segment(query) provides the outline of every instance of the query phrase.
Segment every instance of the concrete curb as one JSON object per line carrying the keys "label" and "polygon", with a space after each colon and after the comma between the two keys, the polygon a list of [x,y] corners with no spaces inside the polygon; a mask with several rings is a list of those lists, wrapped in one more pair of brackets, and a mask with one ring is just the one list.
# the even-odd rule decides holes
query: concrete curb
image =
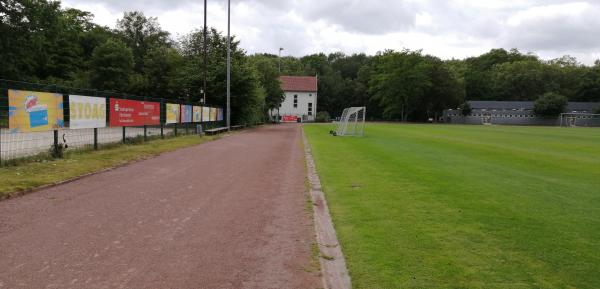
{"label": "concrete curb", "polygon": [[326,200],[322,191],[320,181],[310,147],[303,130],[302,132],[306,162],[310,187],[310,194],[313,205],[314,215],[314,222],[317,242],[320,252],[320,257],[319,259],[321,267],[323,284],[325,289],[347,289],[351,288],[351,281],[347,269],[344,256],[337,238]]}

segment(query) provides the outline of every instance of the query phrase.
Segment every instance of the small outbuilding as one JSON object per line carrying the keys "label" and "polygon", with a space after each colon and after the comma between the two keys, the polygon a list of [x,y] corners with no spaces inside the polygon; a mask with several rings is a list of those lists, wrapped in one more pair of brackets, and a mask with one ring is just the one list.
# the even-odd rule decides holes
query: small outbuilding
{"label": "small outbuilding", "polygon": [[316,76],[281,76],[279,79],[281,83],[281,87],[285,94],[285,98],[279,109],[271,112],[271,116],[275,119],[285,122],[310,122],[315,120],[315,116],[317,109],[317,103],[318,81]]}

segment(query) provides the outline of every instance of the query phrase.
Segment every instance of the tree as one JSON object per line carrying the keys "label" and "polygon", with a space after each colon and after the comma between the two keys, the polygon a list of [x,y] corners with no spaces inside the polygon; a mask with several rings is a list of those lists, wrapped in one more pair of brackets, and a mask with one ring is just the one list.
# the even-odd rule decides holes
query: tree
{"label": "tree", "polygon": [[557,116],[561,113],[563,113],[567,105],[568,100],[565,96],[555,93],[546,93],[541,97],[537,99],[534,103],[534,112],[538,115],[542,116],[553,117]]}
{"label": "tree", "polygon": [[470,102],[463,102],[459,107],[460,111],[461,109],[461,113],[463,116],[467,116],[471,114],[472,113],[472,109],[469,103]]}
{"label": "tree", "polygon": [[586,70],[581,79],[581,85],[578,89],[575,99],[579,101],[600,101],[600,60],[597,60],[593,67],[584,68]]}
{"label": "tree", "polygon": [[164,47],[154,47],[148,51],[144,59],[145,67],[144,65],[143,75],[145,82],[146,90],[142,94],[151,95],[165,96],[174,95],[182,95],[186,93],[182,85],[179,68],[184,64],[183,58],[178,51],[172,48]]}
{"label": "tree", "polygon": [[134,63],[132,51],[125,44],[118,40],[110,39],[103,44],[94,49],[91,60],[90,80],[93,87],[103,90],[117,90],[126,91],[129,85],[129,79],[133,72]]}
{"label": "tree", "polygon": [[438,58],[430,56],[426,56],[425,58],[430,64],[430,68],[429,75],[432,83],[423,100],[424,117],[419,120],[424,120],[424,118],[433,118],[436,123],[444,109],[457,106],[464,98],[464,90],[461,84],[450,69],[448,65]]}
{"label": "tree", "polygon": [[430,89],[432,84],[429,72],[431,68],[431,64],[426,61],[419,51],[414,51],[404,50],[400,52],[392,51],[388,51],[378,54],[375,61],[374,70],[369,85],[369,90],[374,100],[378,101],[383,108],[383,116],[388,119],[394,119],[398,117],[403,121],[407,121],[409,117],[425,94]]}
{"label": "tree", "polygon": [[261,55],[254,55],[249,57],[250,63],[254,68],[257,71],[260,83],[265,90],[266,96],[265,101],[266,109],[270,110],[279,108],[285,97],[284,92],[281,87],[281,84],[279,80],[279,75],[277,63],[272,57]]}
{"label": "tree", "polygon": [[[244,51],[239,46],[239,41],[232,37],[231,46],[231,57],[232,61],[231,72],[231,123],[246,124],[252,124],[264,121],[265,115],[265,98],[266,92],[259,79],[259,73],[251,64]],[[207,103],[216,105],[225,106],[226,74],[227,38],[213,28],[209,32],[208,49],[207,96]],[[192,100],[199,100],[201,96],[200,89],[203,84],[203,58],[202,45],[203,39],[201,31],[197,30],[185,36],[180,39],[181,50],[184,56],[184,64],[181,75],[181,83],[188,89]]]}
{"label": "tree", "polygon": [[156,17],[146,17],[141,11],[134,11],[132,12],[125,12],[123,18],[117,21],[117,30],[122,39],[132,50],[135,62],[135,71],[139,73],[143,73],[145,56],[151,49],[159,47],[170,47],[171,45],[169,37],[169,33],[161,29]]}
{"label": "tree", "polygon": [[545,65],[537,60],[525,60],[501,64],[494,67],[491,78],[492,79],[494,99],[503,100],[520,100],[518,101],[534,100],[548,91],[552,89],[552,82]]}

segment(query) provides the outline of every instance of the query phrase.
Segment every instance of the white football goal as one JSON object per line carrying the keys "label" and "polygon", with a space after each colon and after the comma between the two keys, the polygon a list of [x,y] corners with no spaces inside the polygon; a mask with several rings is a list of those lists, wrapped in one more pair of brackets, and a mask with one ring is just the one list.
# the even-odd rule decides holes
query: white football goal
{"label": "white football goal", "polygon": [[366,115],[366,107],[352,107],[344,109],[344,110],[340,119],[338,123],[337,122],[337,127],[333,134],[339,136],[364,136],[365,121]]}
{"label": "white football goal", "polygon": [[600,122],[600,114],[586,113],[562,113],[560,116],[560,126],[572,127],[585,126],[594,126],[591,124]]}

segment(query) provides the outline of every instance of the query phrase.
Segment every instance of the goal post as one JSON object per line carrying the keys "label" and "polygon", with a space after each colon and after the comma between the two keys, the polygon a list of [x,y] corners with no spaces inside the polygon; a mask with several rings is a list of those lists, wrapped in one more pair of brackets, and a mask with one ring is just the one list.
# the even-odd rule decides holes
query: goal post
{"label": "goal post", "polygon": [[340,119],[337,125],[334,135],[341,136],[364,136],[364,132],[366,113],[366,107],[352,107],[344,109],[344,110]]}
{"label": "goal post", "polygon": [[588,113],[562,113],[560,116],[560,126],[570,127],[589,126],[598,126],[600,123],[600,114]]}

